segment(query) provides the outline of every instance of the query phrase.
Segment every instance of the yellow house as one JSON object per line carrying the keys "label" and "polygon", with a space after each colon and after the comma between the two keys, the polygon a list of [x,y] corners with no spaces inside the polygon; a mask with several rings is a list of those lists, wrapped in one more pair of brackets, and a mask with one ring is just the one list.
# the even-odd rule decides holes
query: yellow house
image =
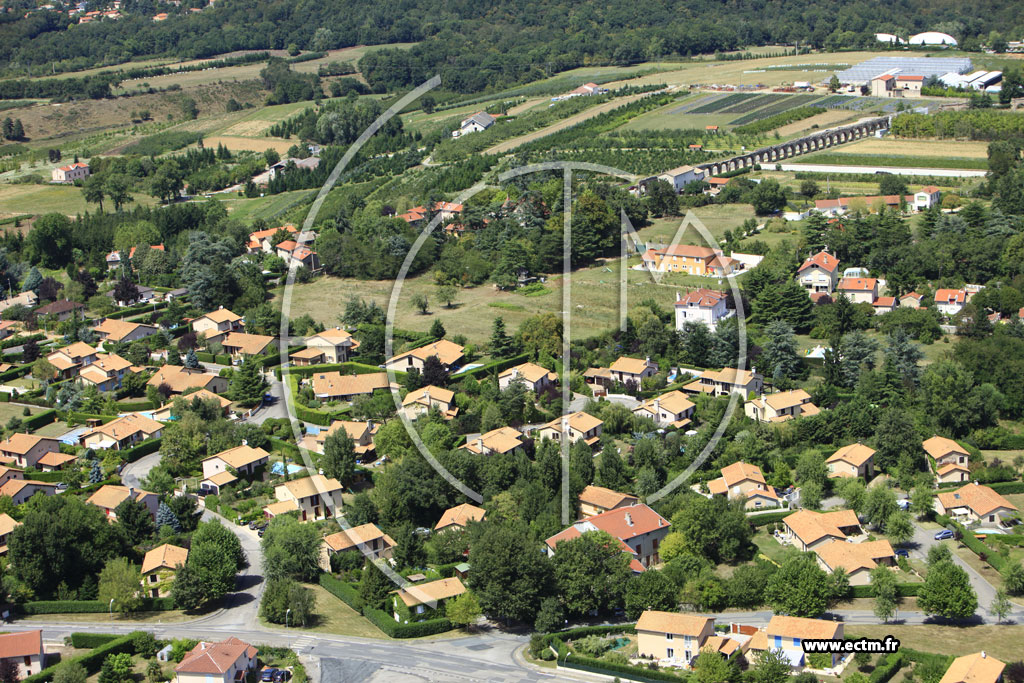
{"label": "yellow house", "polygon": [[691,662],[698,655],[708,638],[714,635],[714,618],[703,616],[651,610],[642,613],[636,625],[638,652],[638,657],[651,658],[663,665],[689,668]]}
{"label": "yellow house", "polygon": [[981,485],[977,481],[965,485],[956,491],[937,494],[940,512],[951,517],[964,524],[990,524],[1001,527],[1003,518],[1011,516],[1018,511],[1017,507],[990,487]]}
{"label": "yellow house", "polygon": [[185,565],[188,557],[188,549],[169,544],[164,544],[147,552],[142,562],[141,571],[144,590],[151,598],[165,597],[170,594],[170,586],[174,579],[177,569]]}
{"label": "yellow house", "polygon": [[855,443],[842,447],[829,457],[826,461],[829,478],[855,478],[862,477],[870,480],[874,473],[873,457],[876,451],[871,448],[859,443]]}
{"label": "yellow house", "polygon": [[284,513],[297,511],[300,521],[325,519],[333,516],[334,512],[342,507],[342,486],[337,479],[324,477],[318,473],[310,476],[289,481],[275,487],[275,496],[279,502],[264,507],[265,514],[268,518]]}
{"label": "yellow house", "polygon": [[1005,663],[988,655],[984,651],[955,658],[938,683],[998,683],[1002,680],[1002,674],[1005,667]]}
{"label": "yellow house", "polygon": [[592,447],[598,444],[603,426],[603,421],[584,412],[580,411],[551,421],[538,430],[538,439],[546,438],[555,441],[561,441],[563,432],[567,432],[569,442],[573,444],[582,439]]}
{"label": "yellow house", "polygon": [[932,462],[936,473],[937,484],[965,483],[970,479],[969,464],[969,453],[954,440],[942,437],[936,435],[924,441],[922,446]]}
{"label": "yellow house", "polygon": [[725,495],[730,500],[743,500],[745,509],[755,509],[780,505],[781,503],[773,487],[767,485],[762,472],[756,465],[740,462],[736,462],[721,469],[722,476],[708,482],[708,488],[711,495]]}
{"label": "yellow house", "polygon": [[452,528],[465,529],[468,523],[483,521],[486,519],[486,512],[483,508],[466,503],[448,509],[445,511],[435,527],[435,533]]}
{"label": "yellow house", "polygon": [[363,544],[370,552],[371,559],[386,559],[392,557],[392,550],[396,544],[393,539],[374,524],[368,523],[329,535],[324,538],[324,542],[329,554],[334,553],[352,551],[360,551],[359,544]]}
{"label": "yellow house", "polygon": [[587,485],[579,496],[581,520],[592,517],[614,509],[636,505],[639,501],[637,497],[629,494],[620,493],[610,489],[593,485]]}
{"label": "yellow house", "polygon": [[695,405],[681,391],[675,390],[643,402],[633,408],[632,412],[638,416],[652,419],[659,427],[673,427],[679,429],[688,426],[695,411]]}
{"label": "yellow house", "polygon": [[450,419],[456,416],[458,409],[454,403],[454,392],[434,385],[430,385],[409,392],[403,400],[402,405],[403,411],[410,420],[414,420],[423,415],[429,413],[430,409],[436,407],[445,419]]}
{"label": "yellow house", "polygon": [[464,347],[443,339],[433,343],[395,356],[387,360],[385,364],[386,369],[392,369],[398,371],[407,371],[415,368],[422,371],[427,357],[436,356],[444,368],[450,371],[459,365],[464,357]]}
{"label": "yellow house", "polygon": [[895,554],[888,540],[867,541],[860,543],[854,543],[838,540],[833,540],[816,547],[815,552],[818,564],[823,570],[830,574],[842,568],[847,574],[850,585],[870,585],[870,572],[880,565],[891,566],[895,564]]}
{"label": "yellow house", "polygon": [[505,426],[495,429],[467,441],[463,448],[473,453],[481,455],[506,454],[512,452],[523,445],[520,432],[514,428]]}
{"label": "yellow house", "polygon": [[854,510],[841,510],[824,513],[803,509],[786,517],[783,521],[784,529],[783,538],[802,551],[810,551],[832,540],[845,540],[851,535],[857,535],[861,532],[860,523]]}
{"label": "yellow house", "polygon": [[[748,651],[756,653],[772,650],[780,650],[793,668],[802,668],[805,664],[805,655],[803,649],[803,640],[818,639],[843,640],[844,636],[844,627],[843,622],[777,615],[772,617],[767,627],[754,633],[748,642]],[[832,664],[834,667],[838,656],[832,654]]]}

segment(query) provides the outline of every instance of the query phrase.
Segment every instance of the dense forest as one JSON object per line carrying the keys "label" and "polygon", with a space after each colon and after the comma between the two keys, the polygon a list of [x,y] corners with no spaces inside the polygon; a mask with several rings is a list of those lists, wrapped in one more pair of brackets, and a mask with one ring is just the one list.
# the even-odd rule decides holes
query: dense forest
{"label": "dense forest", "polygon": [[0,59],[12,74],[77,69],[118,63],[141,56],[162,55],[193,59],[239,50],[295,48],[321,50],[366,44],[420,43],[412,49],[380,51],[364,57],[361,67],[374,89],[382,90],[416,83],[439,71],[450,89],[466,92],[500,88],[582,65],[604,63],[627,64],[653,58],[708,53],[751,45],[800,42],[814,47],[840,48],[873,45],[875,31],[910,32],[942,29],[964,40],[987,36],[991,30],[1022,32],[1019,5],[1011,0],[985,0],[966,18],[961,4],[947,0],[938,2],[861,0],[837,7],[819,0],[794,0],[784,3],[749,0],[646,3],[641,9],[635,3],[613,0],[600,5],[555,1],[525,3],[505,1],[483,4],[430,0],[369,4],[347,0],[312,1],[227,0],[190,14],[186,2],[176,9],[160,6],[172,16],[165,22],[152,22],[153,2],[125,2],[125,19],[80,25],[58,12],[11,12],[0,17]]}

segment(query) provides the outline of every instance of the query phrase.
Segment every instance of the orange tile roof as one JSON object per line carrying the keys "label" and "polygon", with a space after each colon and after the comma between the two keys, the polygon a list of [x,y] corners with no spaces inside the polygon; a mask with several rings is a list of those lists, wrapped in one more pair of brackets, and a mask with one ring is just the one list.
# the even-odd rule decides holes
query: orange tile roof
{"label": "orange tile roof", "polygon": [[821,251],[806,259],[797,271],[799,273],[809,268],[816,266],[830,273],[834,272],[840,262],[837,257],[825,251]]}
{"label": "orange tile roof", "polygon": [[271,344],[275,338],[271,336],[234,332],[230,332],[220,341],[225,350],[229,349],[236,349],[241,353],[245,355],[258,355],[265,351]]}
{"label": "orange tile roof", "polygon": [[203,459],[203,462],[214,458],[218,458],[232,468],[237,469],[247,466],[260,461],[268,459],[269,455],[263,448],[256,448],[246,445],[241,445],[236,447],[229,449]]}
{"label": "orange tile roof", "polygon": [[647,359],[639,359],[622,356],[611,364],[610,371],[638,375],[642,374],[652,363]]}
{"label": "orange tile roof", "polygon": [[877,279],[873,278],[847,278],[843,277],[839,283],[837,289],[841,291],[873,291],[877,285]]}
{"label": "orange tile roof", "polygon": [[16,521],[6,513],[0,513],[0,536],[6,536],[19,526],[21,526],[22,522]]}
{"label": "orange tile roof", "polygon": [[396,544],[393,539],[372,523],[368,523],[345,530],[326,536],[324,540],[328,547],[334,551],[343,551],[357,548],[359,543],[365,544],[378,539],[383,540],[386,546],[392,547]]}
{"label": "orange tile roof", "polygon": [[231,322],[237,322],[243,320],[243,317],[226,308],[221,308],[205,314],[195,320],[207,319],[214,323]]}
{"label": "orange tile roof", "polygon": [[[99,507],[113,510],[122,502],[132,496],[129,487],[113,485],[108,485],[103,486],[95,492],[87,500],[88,503],[95,505]],[[155,496],[156,494],[140,490],[135,490],[135,499],[140,501],[147,496]]]}
{"label": "orange tile roof", "polygon": [[744,481],[752,481],[764,485],[765,481],[762,471],[758,466],[742,462],[736,462],[721,469],[723,479],[729,488]]}
{"label": "orange tile roof", "polygon": [[441,363],[449,366],[459,361],[464,355],[464,347],[449,341],[443,339],[436,342],[397,355],[386,361],[389,364],[410,355],[416,358],[424,361],[431,356],[437,356]]}
{"label": "orange tile roof", "polygon": [[310,476],[288,481],[275,488],[286,488],[294,499],[299,499],[317,495],[322,491],[327,494],[336,491],[341,491],[343,487],[337,479],[333,478],[328,478],[319,474],[314,474]]}
{"label": "orange tile roof", "polygon": [[726,298],[725,292],[704,288],[699,288],[687,291],[686,296],[678,299],[674,305],[678,307],[686,307],[692,304],[702,308],[712,308]]}
{"label": "orange tile roof", "polygon": [[94,428],[84,434],[83,438],[96,434],[102,434],[118,441],[122,440],[138,433],[143,433],[147,437],[163,429],[162,424],[139,413],[130,413]]}
{"label": "orange tile roof", "polygon": [[407,607],[412,607],[431,602],[437,602],[463,594],[467,590],[458,577],[450,577],[416,585],[394,591]]}
{"label": "orange tile roof", "polygon": [[566,416],[559,417],[544,425],[545,428],[549,428],[561,431],[563,417],[568,420],[569,427],[580,432],[584,433],[603,425],[603,421],[582,411],[579,411]]}
{"label": "orange tile roof", "polygon": [[467,442],[463,447],[464,448],[478,454],[487,451],[502,454],[508,453],[523,445],[520,432],[514,428],[505,426],[495,429]]}
{"label": "orange tile roof", "polygon": [[895,554],[889,542],[885,540],[871,542],[855,543],[839,540],[833,540],[815,549],[815,554],[833,571],[841,568],[849,574],[862,569],[871,570],[878,566],[878,560],[888,558],[894,560]]}
{"label": "orange tile roof", "polygon": [[625,501],[629,501],[635,503],[638,501],[637,497],[630,494],[621,493],[608,488],[592,485],[588,485],[583,490],[579,496],[580,502],[608,510],[615,508],[620,505]]}
{"label": "orange tile roof", "polygon": [[466,527],[468,522],[474,522],[486,520],[486,511],[482,508],[466,503],[445,510],[435,527],[435,530],[440,530],[451,526]]}
{"label": "orange tile roof", "polygon": [[219,376],[201,371],[190,371],[181,366],[164,365],[160,367],[148,381],[147,385],[158,387],[164,383],[170,388],[172,393],[182,393],[188,389],[195,388],[204,389]]}
{"label": "orange tile roof", "polygon": [[141,568],[141,574],[146,574],[159,568],[174,569],[186,563],[189,551],[185,548],[169,544],[163,544],[147,552],[144,557]]}
{"label": "orange tile roof", "polygon": [[958,657],[954,660],[938,683],[995,683],[999,681],[1005,667],[1005,663],[988,655],[984,651]]}
{"label": "orange tile roof", "polygon": [[629,539],[663,528],[670,527],[669,522],[647,505],[641,503],[631,506],[613,509],[583,520],[555,535],[546,539],[546,544],[553,549],[559,542],[580,536],[579,526],[584,525],[585,530],[591,530],[587,525],[606,532],[623,542]]}
{"label": "orange tile roof", "polygon": [[786,517],[783,521],[802,542],[809,545],[827,536],[844,540],[847,536],[842,532],[841,528],[860,526],[855,511],[849,510],[834,511],[826,513],[818,513],[804,508]]}
{"label": "orange tile roof", "polygon": [[45,441],[49,442],[53,442],[53,449],[59,449],[59,444],[58,440],[50,437],[46,437],[21,433],[17,433],[12,435],[0,443],[0,451],[7,453],[12,453],[20,455],[24,455],[34,448],[41,442]]}
{"label": "orange tile roof", "polygon": [[499,374],[499,380],[511,376],[520,376],[525,382],[535,383],[539,381],[545,376],[549,376],[552,381],[557,380],[557,375],[540,366],[530,362],[528,362],[508,369]]}
{"label": "orange tile roof", "polygon": [[634,408],[633,412],[645,411],[653,414],[656,400],[661,408],[671,413],[678,415],[686,412],[696,406],[687,397],[685,394],[678,390],[674,390],[643,402]]}
{"label": "orange tile roof", "polygon": [[59,453],[60,452],[50,452],[45,454],[39,459],[38,464],[42,466],[53,467],[60,467],[65,464],[76,460],[78,458],[75,455]]}
{"label": "orange tile roof", "polygon": [[777,635],[790,638],[795,637],[803,639],[835,639],[842,624],[838,622],[816,619],[776,615],[772,617],[766,629],[766,633],[769,637]]}
{"label": "orange tile roof", "polygon": [[215,643],[201,642],[192,649],[175,668],[175,672],[190,674],[224,674],[230,670],[243,655],[249,659],[255,659],[258,649],[232,636],[223,641]]}
{"label": "orange tile roof", "polygon": [[966,507],[979,516],[984,516],[1002,507],[1014,511],[1019,509],[1001,495],[989,487],[976,483],[967,484],[956,491],[944,493],[938,493],[937,497],[944,510],[951,510],[958,507]]}
{"label": "orange tile roof", "polygon": [[968,451],[961,446],[954,440],[938,436],[933,436],[922,443],[923,448],[929,456],[936,460],[950,454],[965,455],[969,455]]}
{"label": "orange tile roof", "polygon": [[43,654],[42,635],[42,630],[26,631],[0,634],[0,659],[12,659],[30,656],[38,656]]}
{"label": "orange tile roof", "polygon": [[641,615],[636,624],[636,631],[642,631],[695,637],[700,635],[715,618],[711,617],[653,610],[646,610]]}
{"label": "orange tile roof", "polygon": [[945,304],[966,303],[966,292],[963,290],[947,289],[937,289],[933,297],[936,304]]}
{"label": "orange tile roof", "polygon": [[312,378],[312,384],[314,392],[317,396],[351,396],[363,394],[370,394],[379,389],[385,389],[390,387],[387,374],[383,372],[352,375],[342,375],[336,372],[316,373]]}
{"label": "orange tile roof", "polygon": [[841,461],[847,462],[856,467],[860,467],[873,457],[876,451],[869,447],[859,443],[855,443],[843,447],[839,449],[826,460],[827,463]]}
{"label": "orange tile roof", "polygon": [[106,335],[107,338],[113,341],[120,341],[135,331],[140,328],[150,329],[154,333],[158,330],[155,326],[106,318],[102,322],[93,328],[96,332]]}
{"label": "orange tile roof", "polygon": [[455,392],[432,385],[429,385],[424,387],[410,391],[403,400],[402,405],[407,406],[417,404],[427,405],[432,402],[438,402],[450,405],[453,401]]}

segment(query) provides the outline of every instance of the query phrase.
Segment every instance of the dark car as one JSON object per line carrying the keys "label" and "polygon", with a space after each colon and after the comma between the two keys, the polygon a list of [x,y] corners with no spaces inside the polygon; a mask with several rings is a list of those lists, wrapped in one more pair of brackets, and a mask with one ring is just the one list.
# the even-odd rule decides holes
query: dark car
{"label": "dark car", "polygon": [[268,667],[262,670],[260,680],[266,683],[272,683],[280,670],[276,668]]}
{"label": "dark car", "polygon": [[290,680],[292,676],[292,672],[286,669],[279,669],[274,675],[273,679],[273,683],[286,683]]}
{"label": "dark car", "polygon": [[900,557],[907,558],[909,557],[909,552],[905,549],[896,549],[894,552],[896,557]]}
{"label": "dark car", "polygon": [[249,522],[248,527],[251,530],[255,530],[257,527],[257,520],[253,520]]}
{"label": "dark car", "polygon": [[954,532],[948,529],[943,529],[934,535],[935,540],[941,540],[950,539],[954,538]]}

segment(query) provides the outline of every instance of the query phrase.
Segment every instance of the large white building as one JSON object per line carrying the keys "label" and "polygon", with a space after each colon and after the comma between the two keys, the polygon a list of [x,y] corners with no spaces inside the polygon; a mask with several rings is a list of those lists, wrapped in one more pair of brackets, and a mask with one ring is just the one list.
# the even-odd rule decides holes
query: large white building
{"label": "large white building", "polygon": [[705,324],[711,332],[715,331],[718,322],[723,319],[731,317],[736,312],[726,308],[726,296],[724,292],[703,288],[687,291],[685,297],[678,293],[675,305],[675,326],[677,330],[682,330],[686,322],[697,322]]}
{"label": "large white building", "polygon": [[917,34],[910,37],[908,41],[910,45],[937,45],[958,46],[957,40],[948,34],[939,32],[930,31]]}

